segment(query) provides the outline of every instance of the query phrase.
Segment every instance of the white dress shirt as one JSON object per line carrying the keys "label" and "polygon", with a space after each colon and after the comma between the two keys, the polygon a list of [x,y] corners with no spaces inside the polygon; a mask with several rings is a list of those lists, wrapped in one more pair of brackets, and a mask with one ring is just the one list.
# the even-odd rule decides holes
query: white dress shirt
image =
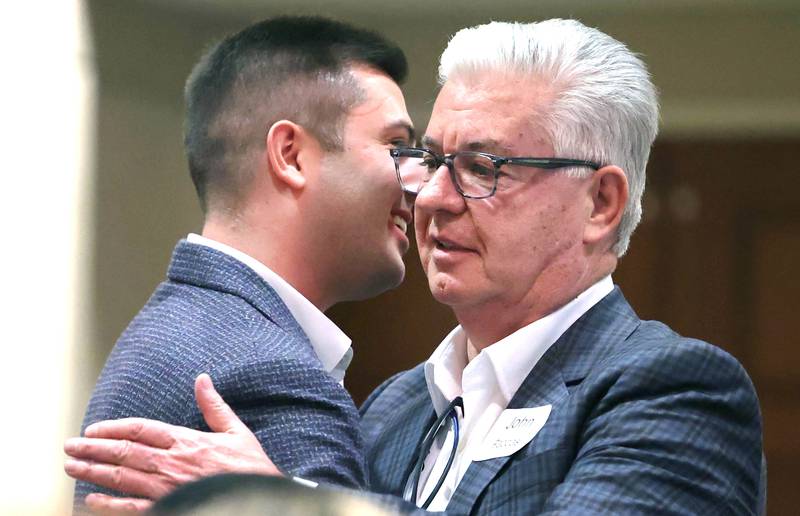
{"label": "white dress shirt", "polygon": [[347,368],[352,359],[351,339],[345,334],[321,311],[286,281],[258,260],[234,248],[211,239],[193,233],[188,235],[187,242],[202,245],[212,248],[228,255],[254,270],[278,295],[309,339],[315,353],[328,373],[337,381],[342,383]]}
{"label": "white dress shirt", "polygon": [[[551,314],[528,325],[484,349],[469,362],[467,358],[467,336],[459,325],[441,343],[424,366],[425,377],[434,408],[439,416],[456,396],[462,396],[464,405],[463,418],[460,417],[460,436],[455,458],[445,481],[430,505],[428,510],[437,511],[445,510],[452,495],[494,423],[506,407],[532,369],[553,343],[582,315],[613,290],[613,280],[607,276],[586,290],[569,303]],[[450,427],[446,436],[437,440],[427,458],[421,475],[417,500],[419,506],[427,499],[444,470],[453,442],[453,431]]]}

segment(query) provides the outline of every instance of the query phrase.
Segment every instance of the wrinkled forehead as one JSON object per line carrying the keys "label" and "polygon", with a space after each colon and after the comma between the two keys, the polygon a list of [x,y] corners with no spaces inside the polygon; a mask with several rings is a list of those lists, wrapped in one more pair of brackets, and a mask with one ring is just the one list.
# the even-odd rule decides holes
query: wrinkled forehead
{"label": "wrinkled forehead", "polygon": [[492,76],[487,73],[487,77],[470,77],[448,80],[438,94],[423,141],[432,148],[447,153],[464,150],[476,150],[506,155],[545,150],[549,145],[549,138],[543,129],[542,115],[551,99],[550,91],[518,76],[504,74]]}

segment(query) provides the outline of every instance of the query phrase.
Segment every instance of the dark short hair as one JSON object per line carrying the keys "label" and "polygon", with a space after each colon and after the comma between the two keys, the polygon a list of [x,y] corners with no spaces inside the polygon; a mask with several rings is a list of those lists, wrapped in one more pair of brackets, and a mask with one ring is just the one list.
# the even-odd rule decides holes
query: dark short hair
{"label": "dark short hair", "polygon": [[351,66],[366,66],[385,73],[399,84],[405,79],[408,70],[405,56],[400,48],[377,33],[321,17],[284,16],[258,22],[222,40],[206,52],[191,72],[185,88],[186,114],[184,143],[190,171],[203,211],[207,211],[210,198],[219,195],[233,199],[250,181],[252,160],[246,159],[262,147],[268,128],[278,120],[287,119],[299,124],[312,133],[326,150],[341,149],[343,120],[351,108],[363,99],[364,93],[349,72]]}

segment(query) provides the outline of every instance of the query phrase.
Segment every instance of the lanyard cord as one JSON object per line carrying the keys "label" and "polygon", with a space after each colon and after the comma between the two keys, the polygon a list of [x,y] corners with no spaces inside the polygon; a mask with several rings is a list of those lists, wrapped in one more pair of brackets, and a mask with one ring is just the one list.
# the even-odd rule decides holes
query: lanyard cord
{"label": "lanyard cord", "polygon": [[403,496],[404,500],[416,504],[418,485],[425,459],[430,452],[434,440],[445,420],[450,417],[454,432],[453,446],[443,472],[429,496],[420,507],[425,510],[433,500],[447,477],[457,452],[459,441],[459,422],[456,407],[460,407],[463,414],[463,401],[460,396],[453,399],[447,408],[428,431],[417,449],[417,460],[406,481]]}

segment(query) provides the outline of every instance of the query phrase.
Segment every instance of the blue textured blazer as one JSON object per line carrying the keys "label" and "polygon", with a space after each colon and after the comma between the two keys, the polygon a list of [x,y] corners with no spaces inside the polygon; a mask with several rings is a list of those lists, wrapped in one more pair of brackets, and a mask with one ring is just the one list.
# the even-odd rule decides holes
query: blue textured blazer
{"label": "blue textured blazer", "polygon": [[[447,514],[660,514],[750,514],[758,512],[762,449],[762,431],[759,407],[752,383],[739,363],[725,352],[704,342],[681,337],[659,322],[640,321],[626,301],[617,288],[572,325],[535,366],[509,404],[509,409],[553,405],[548,421],[527,446],[511,456],[471,463],[448,504]],[[371,491],[399,496],[414,461],[416,448],[435,416],[426,385],[422,365],[389,379],[370,396],[362,408],[362,425],[367,447],[368,481]]]}
{"label": "blue textured blazer", "polygon": [[[208,431],[193,397],[194,378],[203,371],[210,374],[220,394],[256,435],[270,458],[283,470],[308,479],[354,487],[364,487],[363,441],[358,430],[358,413],[347,391],[324,370],[308,339],[275,292],[256,272],[230,256],[210,248],[181,241],[175,248],[166,281],[162,283],[117,341],[97,382],[82,427],[98,420],[138,416]],[[91,492],[111,492],[80,481],[76,487],[76,504]]]}

